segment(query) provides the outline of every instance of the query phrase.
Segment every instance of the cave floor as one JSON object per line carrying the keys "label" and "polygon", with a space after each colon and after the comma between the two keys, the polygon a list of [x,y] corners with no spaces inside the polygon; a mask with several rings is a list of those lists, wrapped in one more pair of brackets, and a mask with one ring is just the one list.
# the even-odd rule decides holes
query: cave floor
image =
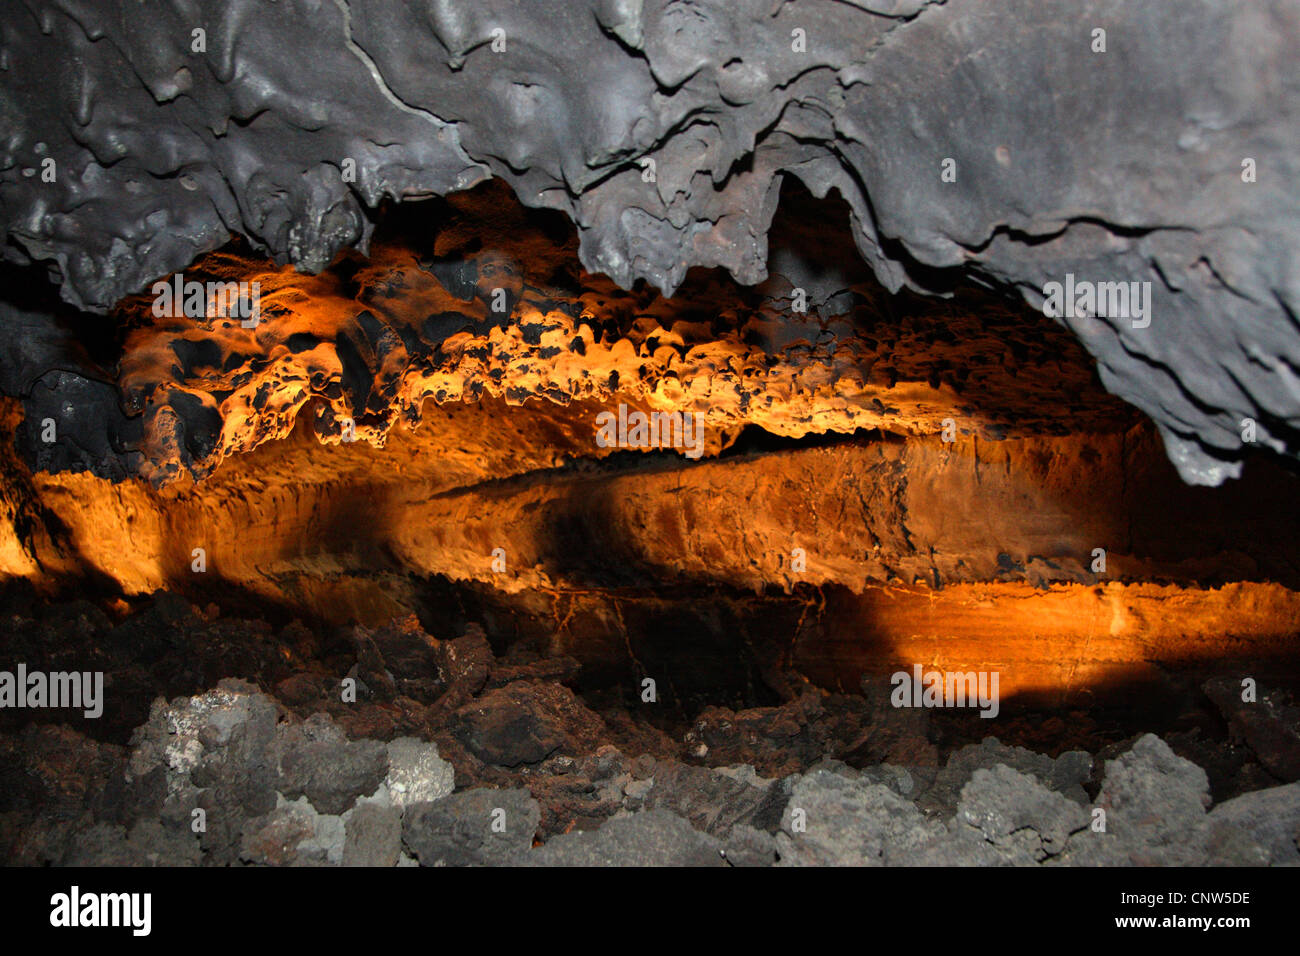
{"label": "cave floor", "polygon": [[[1127,690],[1127,702],[1048,706],[1010,699],[990,721],[973,708],[895,707],[890,680],[865,676],[851,693],[820,687],[794,668],[769,671],[749,660],[750,682],[727,701],[679,700],[671,678],[647,685],[642,674],[587,673],[579,661],[524,639],[503,646],[476,624],[452,639],[432,637],[413,615],[380,626],[327,629],[228,616],[164,592],[108,614],[91,602],[46,603],[28,589],[8,589],[4,670],[100,670],[111,705],[95,722],[67,710],[0,711],[0,856],[16,864],[566,864],[600,862],[756,865],[825,863],[1066,864],[1145,862],[1217,864],[1297,862],[1282,830],[1296,824],[1300,770],[1300,712],[1291,703],[1294,684],[1261,677],[1255,706],[1241,703],[1240,667],[1215,675],[1168,672]],[[499,811],[508,823],[496,831],[489,825]]]}

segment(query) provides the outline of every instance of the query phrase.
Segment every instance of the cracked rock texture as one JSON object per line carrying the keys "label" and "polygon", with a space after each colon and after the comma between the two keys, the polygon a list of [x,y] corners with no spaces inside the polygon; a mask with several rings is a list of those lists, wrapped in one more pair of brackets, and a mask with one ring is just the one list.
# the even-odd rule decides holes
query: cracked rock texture
{"label": "cracked rock texture", "polygon": [[[845,3],[832,0],[621,0],[396,4],[365,0],[150,4],[72,0],[18,0],[0,12],[0,209],[7,260],[49,264],[68,303],[100,312],[239,235],[278,261],[317,273],[349,245],[365,250],[379,203],[446,194],[497,176],[527,205],[563,211],[578,227],[583,265],[627,288],[639,277],[671,293],[695,266],[721,266],[748,285],[776,270],[766,241],[784,178],[797,177],[815,194],[843,196],[857,248],[886,287],[943,291],[954,267],[1015,289],[1037,307],[1045,284],[1070,274],[1092,282],[1151,282],[1150,325],[1119,317],[1062,319],[1095,359],[1104,385],[1152,416],[1184,480],[1213,485],[1241,470],[1244,417],[1255,420],[1258,443],[1294,456],[1299,450],[1300,271],[1296,51],[1300,41],[1300,8],[1287,0],[1125,4],[1110,0],[960,0]],[[801,289],[817,285],[816,269],[778,264]],[[1094,30],[1106,30],[1106,52],[1095,52]]]}
{"label": "cracked rock texture", "polygon": [[[0,525],[0,570],[46,597],[98,593],[137,605],[164,590],[206,607],[261,615],[270,607],[313,623],[359,621],[357,677],[386,700],[426,692],[437,683],[430,668],[463,674],[476,694],[488,679],[486,638],[449,650],[419,643],[388,620],[413,615],[437,630],[490,619],[501,637],[539,641],[556,656],[551,677],[575,663],[623,674],[629,667],[670,668],[682,694],[718,704],[754,676],[747,661],[757,648],[763,683],[781,684],[781,668],[793,663],[824,687],[853,687],[861,673],[886,674],[920,660],[1004,670],[1002,692],[1075,696],[1188,667],[1209,679],[1215,660],[1251,659],[1279,677],[1293,673],[1300,558],[1291,476],[1260,469],[1221,489],[1190,488],[1179,482],[1151,430],[943,442],[933,435],[897,441],[861,437],[823,446],[733,448],[723,458],[683,464],[676,454],[628,454],[565,466],[551,442],[579,441],[582,411],[543,402],[515,408],[486,399],[453,409],[427,405],[421,429],[395,428],[381,450],[362,443],[322,445],[307,428],[228,461],[202,483],[155,488],[138,478],[116,483],[88,474],[33,473],[0,449],[0,503],[12,502]],[[535,748],[544,752],[563,739],[564,696],[519,684],[510,691],[497,684],[483,701],[448,700],[465,745],[493,752],[520,699],[546,703],[530,726]],[[110,644],[134,647],[171,667],[169,646],[98,614],[83,625]],[[244,675],[265,652],[258,639],[242,646],[215,620],[209,628],[232,669],[213,676]],[[10,644],[40,648],[40,635],[14,625]],[[1251,712],[1249,733],[1271,739],[1274,725]],[[150,696],[165,675],[154,671],[136,690]],[[1107,551],[1107,566],[1097,570],[1092,550]],[[195,548],[203,549],[205,571],[195,571]]]}
{"label": "cracked rock texture", "polygon": [[[151,295],[122,302],[113,373],[101,371],[77,344],[88,323],[45,341],[35,312],[0,330],[22,360],[0,370],[0,387],[25,399],[19,442],[33,467],[52,472],[89,470],[113,481],[137,474],[160,486],[211,476],[226,460],[285,437],[301,422],[329,445],[363,442],[382,447],[397,428],[442,430],[441,420],[465,404],[504,403],[514,414],[509,445],[458,429],[454,445],[486,444],[495,476],[556,464],[565,457],[603,458],[613,450],[596,445],[594,420],[601,410],[680,411],[701,417],[697,446],[678,455],[717,455],[747,426],[789,439],[878,428],[897,433],[938,434],[949,420],[958,433],[995,441],[1010,435],[1122,429],[1138,417],[1102,389],[1086,355],[1067,333],[1041,317],[970,289],[952,302],[888,296],[851,253],[848,229],[828,230],[818,220],[848,208],[796,190],[789,194],[773,249],[780,271],[750,290],[716,273],[699,275],[672,300],[645,288],[628,293],[577,264],[577,237],[559,215],[531,213],[495,181],[436,204],[425,216],[394,219],[372,243],[368,258],[350,253],[315,278],[231,250],[206,256],[185,273],[210,282],[258,282],[262,320],[254,330],[216,314],[157,316]],[[821,272],[799,311],[791,293],[801,268],[798,256],[818,261]],[[533,453],[507,464],[510,445],[529,446]],[[540,420],[525,431],[524,407]],[[42,430],[48,420],[57,426],[53,442]]]}

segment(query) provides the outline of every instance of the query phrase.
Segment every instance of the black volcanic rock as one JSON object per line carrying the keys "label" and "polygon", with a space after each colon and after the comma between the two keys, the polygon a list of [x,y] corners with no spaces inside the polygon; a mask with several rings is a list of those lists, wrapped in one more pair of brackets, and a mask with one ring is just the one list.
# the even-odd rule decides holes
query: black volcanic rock
{"label": "black volcanic rock", "polygon": [[1281,780],[1288,782],[1300,781],[1300,709],[1290,702],[1283,693],[1258,691],[1256,699],[1249,702],[1243,700],[1243,688],[1240,680],[1221,678],[1205,683],[1204,690],[1228,721],[1230,731],[1248,744],[1268,771]]}
{"label": "black volcanic rock", "polygon": [[486,763],[502,767],[517,767],[524,764],[536,764],[556,753],[576,753],[593,748],[604,728],[602,720],[579,701],[568,688],[533,681],[521,680],[490,691],[460,709],[455,715],[454,732],[458,740],[472,753]]}

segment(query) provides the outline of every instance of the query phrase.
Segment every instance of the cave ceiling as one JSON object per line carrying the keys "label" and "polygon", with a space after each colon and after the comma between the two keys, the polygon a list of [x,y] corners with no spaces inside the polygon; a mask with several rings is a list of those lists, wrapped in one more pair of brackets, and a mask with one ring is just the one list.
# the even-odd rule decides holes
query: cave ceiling
{"label": "cave ceiling", "polygon": [[[396,417],[418,418],[421,403],[490,394],[508,399],[606,400],[616,371],[633,402],[688,405],[708,415],[714,452],[750,423],[783,436],[876,427],[923,434],[958,409],[954,387],[979,392],[987,377],[977,344],[997,344],[999,326],[961,320],[928,335],[974,376],[944,383],[940,361],[910,377],[885,343],[834,323],[864,297],[829,241],[770,242],[777,209],[798,183],[839,220],[825,225],[888,292],[952,293],[956,277],[993,286],[1051,313],[1051,283],[1137,283],[1149,305],[1095,316],[1066,307],[1056,320],[1086,351],[1104,388],[1149,415],[1184,481],[1212,485],[1239,474],[1251,441],[1292,458],[1300,448],[1297,88],[1291,53],[1300,34],[1300,8],[1290,2],[1161,4],[1052,0],[806,0],[622,0],[397,4],[366,0],[154,4],[19,0],[0,11],[0,213],[19,285],[43,265],[71,312],[124,314],[126,341],[117,367],[102,368],[56,309],[5,297],[3,389],[41,408],[95,409],[73,428],[76,461],[42,463],[166,481],[207,475],[223,458],[286,432],[309,400],[327,441],[346,412],[361,438],[380,443]],[[514,200],[501,199],[491,257],[440,234],[425,255],[375,238],[384,208],[448,213],[433,201],[496,179],[524,206],[563,214],[577,238],[510,242]],[[154,282],[182,271],[261,284],[263,326],[137,322]],[[1016,420],[1070,413],[1021,376]],[[730,273],[730,305],[691,278],[695,266]],[[477,283],[509,291],[512,322],[496,324]],[[695,294],[698,316],[682,318],[666,296]],[[562,251],[574,281],[553,284]],[[1117,414],[1086,395],[1084,415]]]}

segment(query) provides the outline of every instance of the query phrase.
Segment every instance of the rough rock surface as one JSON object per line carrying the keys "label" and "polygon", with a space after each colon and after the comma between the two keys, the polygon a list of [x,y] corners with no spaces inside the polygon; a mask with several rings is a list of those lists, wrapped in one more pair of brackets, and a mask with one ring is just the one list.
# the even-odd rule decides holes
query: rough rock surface
{"label": "rough rock surface", "polygon": [[1129,752],[1107,763],[1105,780],[1098,804],[1110,814],[1110,831],[1121,835],[1138,834],[1145,842],[1165,847],[1180,842],[1203,816],[1210,802],[1208,779],[1202,769],[1179,757],[1159,738],[1148,735],[1138,740]]}
{"label": "rough rock surface", "polygon": [[[1121,4],[1108,0],[433,0],[235,0],[219,4],[13,0],[0,11],[0,572],[3,662],[105,670],[109,709],[100,723],[69,712],[0,712],[0,860],[31,865],[963,864],[1007,866],[1300,863],[1300,714],[1279,687],[1242,695],[1244,675],[1290,676],[1300,600],[1294,479],[1266,453],[1300,456],[1299,13],[1291,0]],[[894,709],[880,679],[916,660],[1005,669],[1002,718]],[[595,416],[621,408],[699,414],[698,447],[632,455],[594,443]],[[259,284],[261,323],[248,329],[208,301],[163,315],[152,283],[183,270],[188,279]],[[1150,312],[1049,314],[1048,283],[1074,280],[1150,290]],[[1035,696],[1080,709],[1034,712]]]}
{"label": "rough rock surface", "polygon": [[1063,853],[1072,834],[1085,830],[1089,821],[1087,812],[1075,802],[1047,789],[1036,781],[1004,765],[998,765],[992,770],[977,770],[962,792],[959,807],[959,820],[978,829],[987,843],[991,844],[1003,859],[1011,863],[1042,862]]}
{"label": "rough rock surface", "polygon": [[385,783],[392,805],[400,810],[413,804],[436,800],[451,793],[454,788],[454,771],[451,765],[439,757],[437,745],[409,737],[404,737],[389,742],[387,746],[388,760],[388,773]]}
{"label": "rough rock surface", "polygon": [[275,758],[284,793],[289,797],[306,796],[313,805],[331,814],[341,814],[351,803],[356,793],[372,793],[383,780],[388,765],[386,748],[372,741],[350,742],[326,715],[317,715],[288,730],[277,743]]}
{"label": "rough rock surface", "polygon": [[343,815],[345,838],[341,859],[344,866],[368,867],[396,866],[402,854],[402,815],[400,809],[380,798],[374,801],[360,801]]}
{"label": "rough rock surface", "polygon": [[540,820],[540,808],[527,789],[501,790],[484,788],[460,792],[433,802],[410,805],[403,814],[403,841],[422,866],[492,865],[508,863],[530,848]]}
{"label": "rough rock surface", "polygon": [[1244,681],[1221,679],[1206,684],[1204,689],[1229,722],[1230,730],[1244,740],[1260,757],[1262,763],[1273,776],[1288,782],[1300,780],[1300,709],[1283,700],[1253,693],[1249,701],[1245,700]]}
{"label": "rough rock surface", "polygon": [[[1243,762],[1228,737],[1197,738],[1195,751],[1213,764],[1231,798],[1213,803],[1206,772],[1153,734],[1121,741],[1113,728],[1086,732],[1089,716],[999,720],[999,733],[1020,740],[1024,727],[1054,725],[1053,756],[990,737],[963,745],[963,739],[987,726],[978,715],[926,714],[884,705],[871,682],[858,694],[834,694],[808,687],[776,706],[709,707],[695,719],[674,723],[658,708],[597,692],[585,697],[545,676],[553,663],[516,646],[498,658],[480,627],[441,642],[407,619],[379,627],[387,658],[341,627],[330,652],[302,658],[311,638],[299,624],[262,638],[272,650],[263,662],[276,696],[245,680],[223,679],[209,690],[156,700],[132,732],[121,717],[100,723],[51,712],[25,715],[48,722],[0,726],[0,861],[29,865],[288,865],[292,866],[497,865],[1279,865],[1300,863],[1300,784],[1281,785],[1260,764],[1268,749]],[[345,698],[339,675],[355,671],[360,656],[384,671],[402,659],[416,668],[391,672],[415,696]],[[174,614],[162,625],[178,645],[209,642],[211,622]],[[96,629],[64,624],[60,651],[82,653],[99,639]],[[135,656],[127,645],[100,660],[112,675]],[[562,661],[557,671],[580,686],[584,670]],[[1265,687],[1266,697],[1285,707],[1285,696]],[[1205,698],[1205,726],[1212,725],[1214,704]],[[122,706],[110,692],[105,716]]]}
{"label": "rough rock surface", "polygon": [[[44,343],[32,305],[15,323],[0,323],[21,362],[0,370],[0,389],[23,396],[27,422],[18,429],[19,442],[35,467],[53,472],[89,470],[113,480],[137,473],[160,486],[212,474],[225,460],[285,436],[300,422],[333,448],[356,441],[382,446],[398,426],[445,430],[474,420],[444,421],[461,402],[501,401],[512,410],[523,448],[515,452],[486,441],[496,476],[552,463],[564,453],[599,459],[613,452],[596,444],[591,421],[600,410],[688,411],[701,416],[702,432],[690,457],[717,454],[747,425],[789,438],[870,428],[935,435],[951,417],[961,434],[996,440],[1009,435],[1059,433],[1064,427],[1112,431],[1137,417],[1101,388],[1086,353],[1060,328],[1034,312],[964,286],[953,302],[887,294],[847,249],[850,234],[819,227],[822,218],[844,213],[844,206],[794,192],[773,245],[783,262],[796,252],[820,263],[824,287],[799,305],[790,299],[791,279],[778,273],[751,290],[712,273],[698,276],[673,299],[643,288],[628,292],[581,269],[572,231],[523,208],[504,187],[487,185],[439,203],[423,222],[396,221],[371,245],[368,258],[352,253],[315,277],[229,251],[206,256],[186,272],[201,281],[258,283],[263,318],[254,330],[215,313],[157,316],[153,294],[129,298],[117,312],[116,348],[99,347],[102,371],[78,341],[95,338],[90,316],[57,316],[68,332]],[[464,287],[446,273],[451,267],[479,277]],[[58,426],[53,442],[41,426],[48,417]],[[113,378],[122,394],[117,398],[102,378]]]}
{"label": "rough rock surface", "polygon": [[[134,712],[110,715],[125,732],[144,721],[152,696],[195,692],[224,677],[263,674],[280,699],[297,704],[334,692],[293,664],[318,652],[315,635],[222,618],[266,616],[268,607],[308,622],[360,620],[345,642],[362,694],[380,702],[435,695],[454,711],[489,683],[562,678],[574,665],[672,680],[672,698],[728,706],[763,703],[745,688],[779,681],[779,665],[793,663],[822,687],[853,689],[861,673],[888,674],[900,663],[942,656],[972,667],[995,658],[1008,665],[1003,693],[1095,694],[1133,680],[1160,681],[1159,666],[1213,661],[1223,650],[1268,660],[1264,673],[1288,676],[1300,604],[1300,525],[1292,477],[1274,468],[1212,490],[1181,485],[1150,431],[945,443],[934,437],[743,451],[683,466],[636,455],[489,478],[503,459],[528,470],[544,440],[514,443],[520,429],[551,435],[527,406],[509,411],[486,403],[447,417],[447,430],[396,432],[384,448],[321,444],[303,431],[231,460],[199,485],[174,492],[134,479],[115,484],[89,474],[33,474],[0,447],[0,500],[13,501],[11,548],[4,548],[4,509],[0,506],[0,569],[66,599],[9,623],[13,657],[78,667],[83,648],[96,660],[113,647],[134,651],[115,673]],[[494,668],[488,639],[467,629],[488,619],[546,655]],[[882,759],[912,763],[879,734],[865,742]],[[98,639],[60,649],[70,628]],[[1092,570],[1092,548],[1108,550],[1104,574]],[[122,621],[118,593],[126,604],[147,609]],[[507,551],[506,570],[494,571],[492,550]],[[413,614],[445,638],[431,644]],[[206,552],[206,572],[194,571],[194,548]],[[802,571],[791,565],[795,547],[804,549]]]}
{"label": "rough rock surface", "polygon": [[923,791],[916,794],[918,804],[932,812],[952,813],[964,795],[966,785],[981,771],[994,770],[1000,766],[1011,768],[1024,776],[1033,778],[1042,786],[1080,804],[1090,803],[1085,786],[1091,779],[1093,758],[1083,751],[1069,751],[1054,759],[1023,748],[1003,745],[995,738],[989,738],[976,745],[970,745],[952,754],[945,765]]}
{"label": "rough rock surface", "polygon": [[1234,798],[1215,807],[1208,816],[1211,823],[1231,826],[1239,833],[1247,833],[1263,852],[1264,857],[1256,862],[1296,865],[1295,853],[1300,847],[1300,783],[1257,791]]}
{"label": "rough rock surface", "polygon": [[1289,357],[1297,353],[1297,77],[1289,67],[1300,26],[1293,3],[1198,0],[1189,7],[1052,0],[859,3],[684,0],[450,4],[406,8],[373,0],[164,7],[23,0],[5,7],[1,111],[6,118],[0,181],[7,259],[53,263],[68,301],[100,311],[239,233],[281,260],[317,272],[347,245],[366,245],[378,203],[447,193],[497,175],[527,204],[565,211],[581,229],[583,264],[627,286],[640,277],[671,291],[694,265],[727,267],[742,283],[761,281],[768,269],[766,237],[783,176],[799,177],[818,195],[836,189],[848,203],[857,247],[887,286],[934,287],[950,267],[964,266],[1041,301],[1044,282],[1072,273],[1089,280],[1151,282],[1154,314],[1145,328],[1119,318],[1065,320],[1097,359],[1106,385],[1154,417],[1185,479],[1216,484],[1240,468],[1243,416],[1256,419],[1260,442],[1293,454],[1299,401]]}
{"label": "rough rock surface", "polygon": [[561,749],[571,753],[586,748],[594,749],[593,743],[602,736],[604,729],[601,719],[581,704],[567,688],[533,681],[517,681],[500,688],[493,689],[457,711],[454,723],[456,738],[472,753],[487,764],[504,767],[539,763]]}
{"label": "rough rock surface", "polygon": [[911,849],[943,832],[942,823],[927,820],[915,806],[883,785],[866,782],[841,773],[818,770],[804,777],[796,783],[785,811],[778,840],[778,851],[783,865],[885,865],[902,863]]}
{"label": "rough rock surface", "polygon": [[695,829],[681,817],[662,810],[646,810],[638,813],[613,818],[596,831],[575,833],[557,837],[523,860],[529,865],[588,866],[722,866],[726,864],[725,850],[719,841]]}

